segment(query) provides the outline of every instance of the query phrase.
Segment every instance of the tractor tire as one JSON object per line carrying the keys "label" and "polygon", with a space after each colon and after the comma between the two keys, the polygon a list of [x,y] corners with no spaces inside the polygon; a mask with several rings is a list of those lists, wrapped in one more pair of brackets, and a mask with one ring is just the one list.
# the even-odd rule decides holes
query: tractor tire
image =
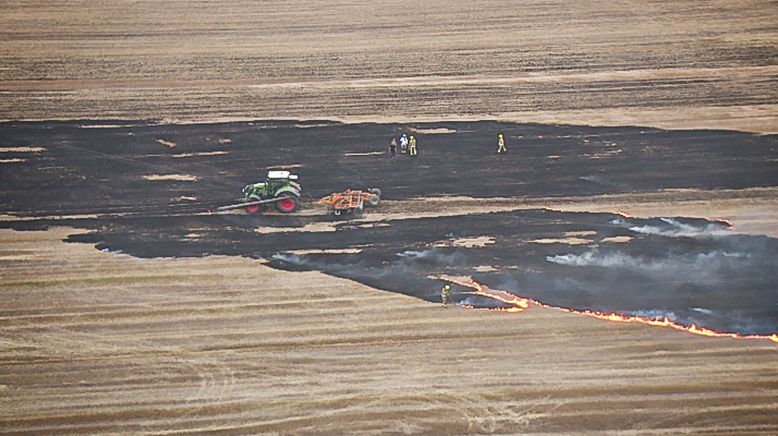
{"label": "tractor tire", "polygon": [[256,214],[261,212],[262,210],[262,205],[260,204],[256,204],[254,205],[250,205],[245,207],[245,211],[250,214]]}
{"label": "tractor tire", "polygon": [[285,213],[291,213],[296,211],[298,207],[299,201],[298,197],[289,193],[283,193],[284,198],[281,199],[275,202],[276,209],[280,212]]}
{"label": "tractor tire", "polygon": [[376,195],[380,198],[382,195],[382,190],[379,188],[371,188],[367,191],[369,192]]}
{"label": "tractor tire", "polygon": [[[255,205],[246,206],[245,208],[246,212],[250,214],[256,214],[262,212],[263,208],[264,207],[260,204]],[[262,200],[262,198],[256,195],[252,195],[245,199],[247,202],[250,201],[258,201]]]}
{"label": "tractor tire", "polygon": [[380,196],[376,194],[372,193],[368,201],[368,204],[371,206],[377,206],[380,202]]}

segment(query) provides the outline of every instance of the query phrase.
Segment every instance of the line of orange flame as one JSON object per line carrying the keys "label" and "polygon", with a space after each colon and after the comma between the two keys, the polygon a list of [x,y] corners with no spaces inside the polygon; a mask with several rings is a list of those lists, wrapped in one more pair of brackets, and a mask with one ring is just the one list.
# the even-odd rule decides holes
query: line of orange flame
{"label": "line of orange flame", "polygon": [[559,310],[568,313],[588,316],[613,322],[632,323],[637,323],[660,327],[667,327],[677,330],[699,335],[711,337],[727,337],[735,339],[766,339],[778,343],[778,332],[771,335],[742,335],[738,333],[720,332],[692,324],[688,326],[671,321],[667,317],[661,318],[653,318],[634,315],[626,315],[588,310],[578,310],[562,307],[553,306],[527,298],[518,296],[507,291],[499,290],[493,290],[475,281],[471,278],[467,281],[444,275],[440,277],[441,280],[452,283],[471,289],[468,293],[493,299],[510,306],[506,308],[490,309],[507,312],[521,312],[529,308],[531,304],[541,307]]}

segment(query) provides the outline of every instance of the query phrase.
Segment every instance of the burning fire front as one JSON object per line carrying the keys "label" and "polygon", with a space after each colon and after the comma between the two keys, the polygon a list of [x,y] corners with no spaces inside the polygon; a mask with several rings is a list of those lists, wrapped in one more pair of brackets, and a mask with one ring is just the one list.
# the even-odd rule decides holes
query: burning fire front
{"label": "burning fire front", "polygon": [[587,310],[578,310],[562,307],[551,306],[529,298],[521,297],[504,290],[494,290],[470,278],[466,280],[446,275],[438,277],[442,281],[458,285],[469,290],[464,292],[465,294],[476,295],[494,300],[506,305],[508,307],[489,309],[507,312],[522,312],[528,309],[533,305],[558,310],[572,314],[588,316],[612,322],[644,324],[657,327],[666,327],[698,335],[712,337],[728,337],[734,339],[766,339],[778,344],[778,332],[770,335],[741,335],[737,333],[721,332],[698,326],[692,324],[688,326],[671,321],[667,317],[661,318],[653,318],[634,315],[625,315]]}

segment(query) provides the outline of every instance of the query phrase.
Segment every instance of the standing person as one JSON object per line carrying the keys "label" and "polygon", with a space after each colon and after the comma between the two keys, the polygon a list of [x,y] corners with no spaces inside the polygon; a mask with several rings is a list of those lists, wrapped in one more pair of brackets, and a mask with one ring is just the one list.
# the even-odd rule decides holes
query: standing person
{"label": "standing person", "polygon": [[412,156],[416,156],[417,152],[416,139],[414,135],[410,135],[409,146],[409,155]]}
{"label": "standing person", "polygon": [[396,155],[397,143],[396,138],[392,136],[392,139],[389,145],[390,159],[394,160]]}
{"label": "standing person", "polygon": [[449,283],[445,284],[441,290],[441,298],[443,307],[447,307],[447,305],[449,294],[451,287]]}
{"label": "standing person", "polygon": [[402,154],[406,154],[407,152],[408,145],[409,141],[407,135],[403,133],[400,139],[400,150]]}
{"label": "standing person", "polygon": [[504,135],[500,132],[499,134],[498,132],[498,146],[497,153],[500,154],[507,152],[507,149],[505,145]]}

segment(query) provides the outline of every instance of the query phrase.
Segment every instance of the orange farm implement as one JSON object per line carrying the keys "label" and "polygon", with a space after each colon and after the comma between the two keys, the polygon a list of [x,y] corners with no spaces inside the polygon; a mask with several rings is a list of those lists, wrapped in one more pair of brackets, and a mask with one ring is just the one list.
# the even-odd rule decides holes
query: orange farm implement
{"label": "orange farm implement", "polygon": [[366,204],[370,206],[377,206],[380,202],[381,190],[377,188],[372,188],[366,191],[354,190],[348,189],[339,193],[334,193],[320,199],[318,203],[322,205],[330,206],[335,216],[347,215],[361,212]]}

